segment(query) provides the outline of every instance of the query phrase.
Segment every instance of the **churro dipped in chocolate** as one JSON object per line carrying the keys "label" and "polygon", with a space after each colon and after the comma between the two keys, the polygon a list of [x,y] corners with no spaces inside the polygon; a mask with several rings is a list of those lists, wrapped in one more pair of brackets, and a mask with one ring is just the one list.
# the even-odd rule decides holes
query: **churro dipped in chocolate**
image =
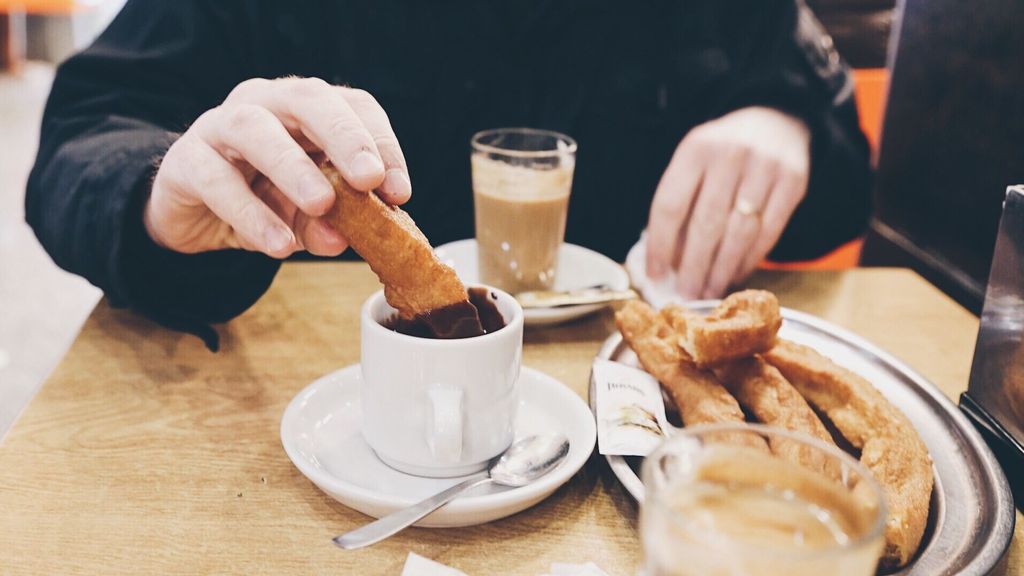
{"label": "churro dipped in chocolate", "polygon": [[460,338],[476,336],[484,333],[476,307],[470,302],[467,290],[453,269],[438,259],[428,241],[409,215],[400,208],[383,202],[376,194],[359,191],[351,187],[329,161],[323,161],[319,166],[335,190],[338,199],[325,218],[346,238],[349,244],[367,263],[383,284],[387,302],[398,311],[402,322],[413,332],[427,334],[434,338]]}

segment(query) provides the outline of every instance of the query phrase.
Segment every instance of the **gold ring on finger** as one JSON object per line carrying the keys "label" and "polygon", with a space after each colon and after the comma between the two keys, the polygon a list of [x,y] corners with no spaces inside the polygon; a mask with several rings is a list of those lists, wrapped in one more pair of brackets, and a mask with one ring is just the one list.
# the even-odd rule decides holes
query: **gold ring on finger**
{"label": "gold ring on finger", "polygon": [[734,206],[734,210],[738,213],[744,216],[751,216],[755,218],[760,218],[760,210],[756,207],[754,203],[744,198],[738,198]]}

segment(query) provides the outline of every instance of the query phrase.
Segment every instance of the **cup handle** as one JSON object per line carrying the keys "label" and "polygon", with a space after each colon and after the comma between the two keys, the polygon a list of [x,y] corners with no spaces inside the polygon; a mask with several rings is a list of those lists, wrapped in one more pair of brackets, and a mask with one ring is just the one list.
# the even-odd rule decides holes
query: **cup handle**
{"label": "cup handle", "polygon": [[456,463],[461,459],[462,449],[463,426],[462,411],[463,391],[458,387],[439,385],[434,385],[427,391],[430,402],[426,432],[428,444],[434,458],[438,461],[444,463]]}

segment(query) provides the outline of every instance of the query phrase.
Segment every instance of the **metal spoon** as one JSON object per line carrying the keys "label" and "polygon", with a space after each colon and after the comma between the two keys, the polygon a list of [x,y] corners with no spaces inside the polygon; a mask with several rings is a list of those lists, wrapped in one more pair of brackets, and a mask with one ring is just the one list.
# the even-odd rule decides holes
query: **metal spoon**
{"label": "metal spoon", "polygon": [[515,298],[524,309],[543,308],[550,308],[594,304],[601,304],[638,298],[638,294],[633,289],[617,290],[602,286],[565,291],[531,291],[516,293]]}
{"label": "metal spoon", "polygon": [[356,549],[371,545],[387,538],[410,526],[467,490],[480,485],[492,482],[502,486],[519,487],[529,484],[556,468],[568,454],[570,442],[562,435],[533,435],[515,442],[500,456],[491,461],[488,469],[470,477],[458,484],[408,508],[392,513],[362,527],[334,538],[332,542],[344,549]]}

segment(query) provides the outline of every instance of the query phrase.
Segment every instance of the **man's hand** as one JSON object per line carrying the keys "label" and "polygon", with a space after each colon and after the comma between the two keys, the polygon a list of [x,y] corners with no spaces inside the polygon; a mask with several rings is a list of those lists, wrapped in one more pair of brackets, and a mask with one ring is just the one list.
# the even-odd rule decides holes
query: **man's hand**
{"label": "man's hand", "polygon": [[[386,114],[374,98],[364,91],[330,85],[316,78],[285,78],[276,80],[254,79],[240,83],[221,105],[203,114],[170,148],[161,163],[143,214],[145,229],[157,244],[177,252],[192,253],[227,248],[245,248],[281,259],[300,249],[323,256],[339,255],[347,246],[347,241],[322,218],[336,200],[333,189],[309,154],[324,152],[354,189],[369,192],[376,190],[387,203],[404,204],[412,190],[405,159]],[[265,178],[271,186],[256,181]]]}
{"label": "man's hand", "polygon": [[678,147],[657,188],[650,211],[647,242],[647,271],[652,278],[662,278],[669,268],[677,269],[677,292],[687,299],[718,297],[733,283],[748,276],[776,243],[790,217],[806,193],[809,171],[809,130],[802,121],[774,109],[750,106],[696,127],[686,135]]}

